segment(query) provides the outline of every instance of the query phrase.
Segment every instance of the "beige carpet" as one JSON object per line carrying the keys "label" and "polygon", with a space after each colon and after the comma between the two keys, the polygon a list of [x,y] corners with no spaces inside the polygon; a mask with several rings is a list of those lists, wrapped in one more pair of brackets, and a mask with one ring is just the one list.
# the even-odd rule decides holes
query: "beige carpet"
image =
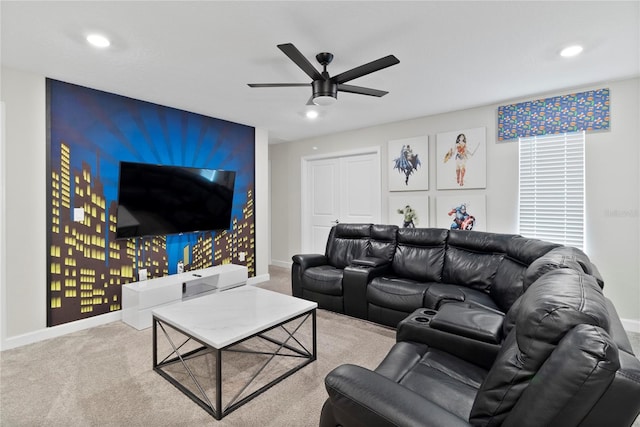
{"label": "beige carpet", "polygon": [[[222,419],[217,421],[152,369],[152,329],[138,331],[120,321],[0,353],[0,423],[1,427],[24,426],[193,426],[205,425],[228,426],[317,426],[322,405],[326,397],[323,380],[330,370],[343,363],[352,363],[372,368],[378,364],[395,341],[395,331],[381,326],[318,309],[317,320],[318,359]],[[271,280],[260,287],[290,294],[290,270],[272,266],[270,270]]]}
{"label": "beige carpet", "polygon": [[[0,423],[1,427],[34,426],[258,426],[297,427],[317,426],[322,405],[326,398],[323,379],[330,370],[343,363],[352,363],[370,368],[377,366],[395,341],[395,331],[381,326],[318,309],[317,322],[318,359],[221,420],[217,421],[152,369],[152,329],[138,331],[120,321],[0,353]],[[271,266],[271,280],[259,287],[290,294],[290,270]],[[640,334],[630,334],[637,355],[640,350]],[[250,360],[245,367],[253,369],[257,364]]]}

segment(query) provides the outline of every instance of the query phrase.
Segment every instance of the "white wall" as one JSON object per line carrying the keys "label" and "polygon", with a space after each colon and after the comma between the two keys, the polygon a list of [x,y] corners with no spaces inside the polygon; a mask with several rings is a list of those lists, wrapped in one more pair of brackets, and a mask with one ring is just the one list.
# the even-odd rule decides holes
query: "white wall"
{"label": "white wall", "polygon": [[[5,174],[0,184],[5,196],[4,203],[0,203],[0,222],[3,242],[0,265],[0,349],[6,349],[104,323],[121,319],[120,311],[50,328],[46,327],[47,262],[46,251],[46,110],[45,77],[3,67],[0,74],[0,99],[4,104],[5,121],[3,154],[0,158],[0,170]],[[256,129],[255,201],[256,241],[256,276],[251,283],[268,280],[269,226],[268,191],[268,135],[265,129]]]}
{"label": "white wall", "polygon": [[[486,194],[487,212],[487,231],[517,233],[518,165],[518,147],[516,142],[496,142],[497,104],[483,107],[420,118],[294,142],[271,145],[269,149],[272,185],[272,264],[290,266],[292,256],[301,250],[301,229],[300,166],[302,157],[377,145],[381,147],[382,164],[390,164],[386,147],[389,140],[429,135],[429,154],[430,190],[425,193],[430,197],[430,226],[435,227],[435,199],[437,195],[459,194],[463,192]],[[639,101],[640,79],[627,80],[533,96],[519,100],[506,100],[503,104],[606,87],[611,88],[611,131],[587,134],[586,150],[587,252],[606,280],[605,294],[612,299],[627,328],[640,330],[640,297],[639,262],[640,258],[639,189],[640,180],[638,172],[640,161]],[[435,139],[437,133],[475,127],[487,127],[487,190],[469,190],[435,191]],[[388,168],[383,167],[382,174],[383,195],[387,194]],[[386,197],[383,197],[383,219],[388,211]]]}
{"label": "white wall", "polygon": [[2,184],[5,191],[5,257],[5,299],[2,303],[7,336],[18,335],[46,327],[46,192],[46,164],[45,81],[43,77],[3,68],[1,77],[2,99],[5,104],[5,180]]}

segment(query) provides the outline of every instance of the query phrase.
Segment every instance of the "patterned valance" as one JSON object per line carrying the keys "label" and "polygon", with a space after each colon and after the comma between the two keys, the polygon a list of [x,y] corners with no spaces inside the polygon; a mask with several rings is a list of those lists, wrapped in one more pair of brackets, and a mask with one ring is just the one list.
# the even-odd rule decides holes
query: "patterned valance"
{"label": "patterned valance", "polygon": [[610,125],[610,111],[609,88],[602,89],[507,105],[498,107],[498,140],[502,141],[540,135],[582,131],[608,130]]}

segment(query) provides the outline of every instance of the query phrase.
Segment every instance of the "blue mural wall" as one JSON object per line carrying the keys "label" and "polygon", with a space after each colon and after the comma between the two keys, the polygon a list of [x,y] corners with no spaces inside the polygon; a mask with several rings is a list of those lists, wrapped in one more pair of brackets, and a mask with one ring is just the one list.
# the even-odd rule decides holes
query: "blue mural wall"
{"label": "blue mural wall", "polygon": [[[145,268],[151,278],[175,273],[179,260],[190,270],[226,263],[247,264],[250,276],[255,276],[255,227],[254,214],[255,128],[55,80],[47,79],[48,237],[48,327],[121,309],[121,285],[137,280],[139,269]],[[223,231],[115,240],[119,165],[121,161],[231,170],[236,172],[232,219],[229,230]]]}

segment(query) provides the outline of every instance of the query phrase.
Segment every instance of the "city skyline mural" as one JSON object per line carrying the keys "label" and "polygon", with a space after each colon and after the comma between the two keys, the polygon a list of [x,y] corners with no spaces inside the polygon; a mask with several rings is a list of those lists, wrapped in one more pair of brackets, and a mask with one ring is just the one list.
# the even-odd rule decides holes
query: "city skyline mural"
{"label": "city skyline mural", "polygon": [[[250,276],[255,276],[255,229],[254,212],[255,128],[47,78],[48,240],[47,326],[53,326],[121,309],[121,286],[136,280],[138,269],[147,269],[149,279],[175,273],[178,262],[182,262],[186,271],[227,263],[246,265]],[[122,161],[229,170],[236,171],[236,179],[230,228],[226,231],[190,233],[115,240],[119,165]]]}

